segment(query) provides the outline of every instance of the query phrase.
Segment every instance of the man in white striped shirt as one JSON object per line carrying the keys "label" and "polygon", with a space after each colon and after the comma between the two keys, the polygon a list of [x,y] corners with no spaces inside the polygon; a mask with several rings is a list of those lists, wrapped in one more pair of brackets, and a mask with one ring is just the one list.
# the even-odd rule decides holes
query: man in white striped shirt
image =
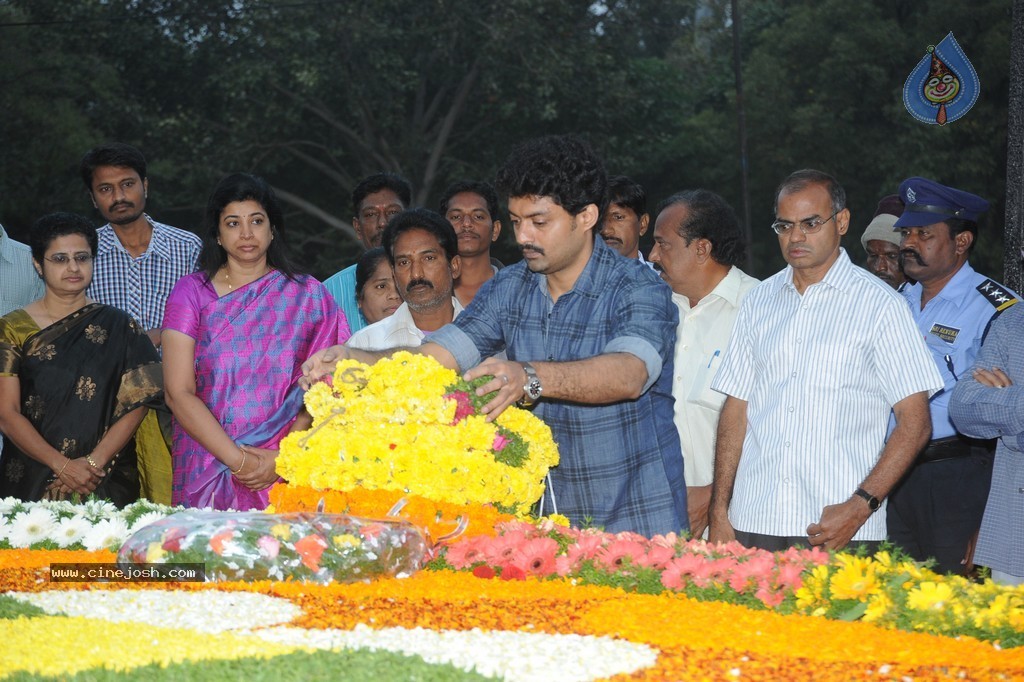
{"label": "man in white striped shirt", "polygon": [[[874,514],[929,437],[931,426],[927,399],[943,384],[905,305],[893,289],[867,271],[853,265],[840,243],[851,222],[844,190],[833,177],[819,171],[805,170],[791,174],[776,191],[774,229],[789,267],[754,288],[742,304],[730,344],[712,388],[727,394],[718,429],[709,539],[716,542],[737,539],[745,545],[776,551],[801,543],[839,549],[852,541],[872,548],[886,537],[885,514]],[[886,443],[889,410],[894,411],[898,425]]]}

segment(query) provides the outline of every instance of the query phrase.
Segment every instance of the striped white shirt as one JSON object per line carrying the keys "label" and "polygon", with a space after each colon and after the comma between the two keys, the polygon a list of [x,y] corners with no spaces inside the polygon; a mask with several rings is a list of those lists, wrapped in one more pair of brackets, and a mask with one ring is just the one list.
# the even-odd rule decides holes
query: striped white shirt
{"label": "striped white shirt", "polygon": [[45,286],[33,267],[30,248],[26,245],[11,239],[0,224],[0,316],[4,315],[42,297],[45,292]]}
{"label": "striped white shirt", "polygon": [[[737,530],[777,536],[805,536],[807,526],[819,520],[823,507],[847,500],[876,464],[884,446],[890,409],[899,401],[917,392],[935,393],[943,384],[905,303],[892,288],[865,270],[853,265],[844,249],[823,280],[799,294],[793,284],[791,266],[757,286],[743,301],[731,341],[712,388],[747,402],[747,427],[728,516]],[[852,540],[878,541],[886,537],[885,512],[880,510],[869,518]]]}

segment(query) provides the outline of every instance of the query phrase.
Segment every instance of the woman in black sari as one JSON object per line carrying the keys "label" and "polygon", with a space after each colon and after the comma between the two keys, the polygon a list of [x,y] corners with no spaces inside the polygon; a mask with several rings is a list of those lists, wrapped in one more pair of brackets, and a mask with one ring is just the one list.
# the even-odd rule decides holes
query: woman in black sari
{"label": "woman in black sari", "polygon": [[139,324],[121,310],[93,302],[84,295],[92,279],[92,266],[97,247],[96,229],[84,218],[67,212],[41,217],[33,226],[30,242],[34,265],[47,286],[43,298],[0,318],[0,430],[4,435],[4,447],[0,463],[0,497],[13,496],[24,500],[61,499],[75,493],[108,499],[121,507],[139,498],[139,481],[134,435],[149,406],[162,400],[162,378],[158,354]]}

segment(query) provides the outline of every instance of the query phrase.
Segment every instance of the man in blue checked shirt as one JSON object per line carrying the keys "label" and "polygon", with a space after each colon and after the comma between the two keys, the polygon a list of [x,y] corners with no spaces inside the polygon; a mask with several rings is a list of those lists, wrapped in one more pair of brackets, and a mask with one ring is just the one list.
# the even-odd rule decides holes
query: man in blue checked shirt
{"label": "man in blue checked shirt", "polygon": [[82,178],[94,206],[108,222],[98,230],[99,241],[92,282],[87,292],[89,298],[125,311],[138,320],[158,349],[166,299],[178,279],[195,271],[202,243],[196,234],[154,221],[144,212],[148,193],[148,181],[145,158],[139,150],[124,143],[111,143],[90,150],[82,159],[80,169]]}
{"label": "man in blue checked shirt", "polygon": [[[671,396],[673,352],[678,315],[669,290],[649,267],[639,261],[622,258],[598,237],[601,215],[607,205],[607,180],[603,164],[587,143],[573,136],[548,136],[519,145],[497,174],[498,192],[507,197],[510,217],[524,260],[503,269],[488,281],[461,315],[417,349],[462,372],[468,380],[488,374],[494,377],[477,391],[498,393],[483,409],[491,420],[512,404],[529,407],[550,426],[559,447],[561,462],[552,470],[543,513],[561,512],[577,525],[588,523],[614,532],[631,531],[649,536],[688,528],[683,463]],[[307,382],[322,377],[343,356],[371,363],[383,355],[335,346],[314,356],[304,366]],[[507,361],[492,357],[506,350]]]}

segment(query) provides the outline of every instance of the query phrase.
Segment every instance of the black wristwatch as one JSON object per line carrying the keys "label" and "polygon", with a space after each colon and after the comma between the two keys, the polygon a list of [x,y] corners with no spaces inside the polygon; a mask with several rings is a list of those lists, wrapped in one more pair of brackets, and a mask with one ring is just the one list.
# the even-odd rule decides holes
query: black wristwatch
{"label": "black wristwatch", "polygon": [[530,363],[524,362],[522,365],[527,377],[526,383],[523,388],[524,392],[524,397],[517,402],[520,407],[531,407],[540,399],[542,392],[542,385],[535,370]]}
{"label": "black wristwatch", "polygon": [[867,503],[872,513],[878,510],[881,504],[880,500],[863,489],[858,487],[855,491],[854,494],[864,499]]}

